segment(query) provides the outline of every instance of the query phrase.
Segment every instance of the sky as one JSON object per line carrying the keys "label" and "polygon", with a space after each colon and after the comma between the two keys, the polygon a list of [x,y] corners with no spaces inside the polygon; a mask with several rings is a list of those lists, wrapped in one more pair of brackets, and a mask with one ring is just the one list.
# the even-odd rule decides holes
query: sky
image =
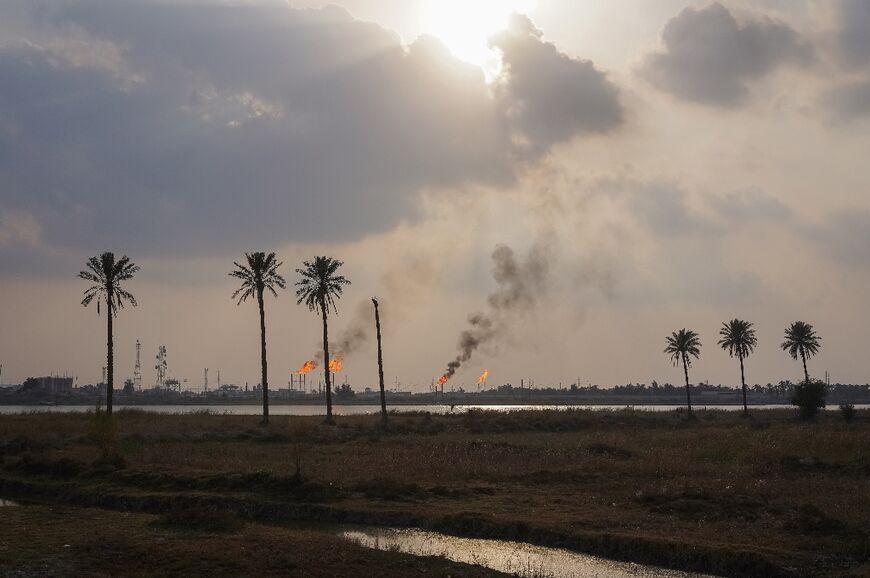
{"label": "sky", "polygon": [[[156,348],[167,346],[169,374],[199,389],[207,366],[212,384],[259,382],[259,330],[256,303],[235,304],[229,272],[246,251],[276,251],[291,286],[303,261],[325,254],[340,259],[350,284],[329,324],[336,348],[346,350],[345,375],[356,388],[377,383],[371,296],[381,301],[387,386],[425,392],[455,359],[461,362],[449,384],[468,388],[486,367],[492,385],[532,379],[537,385],[681,382],[681,373],[662,352],[667,334],[685,327],[700,333],[703,353],[690,370],[691,381],[737,385],[740,366],[716,345],[721,322],[737,317],[754,322],[760,345],[745,367],[749,384],[801,379],[801,367],[779,348],[785,326],[797,319],[814,324],[823,344],[809,371],[842,383],[870,381],[867,289],[870,278],[870,3],[862,0],[667,1],[441,0],[230,1],[226,0],[5,0],[0,6],[0,357],[3,383],[19,383],[28,376],[67,373],[82,383],[98,382],[105,359],[105,317],[79,304],[87,284],[76,276],[90,256],[109,250],[130,256],[142,269],[127,286],[140,306],[123,310],[115,323],[116,377],[132,376],[136,339],[142,341],[144,384],[153,383]],[[285,387],[291,372],[319,350],[320,320],[287,290],[266,301],[270,386]]]}

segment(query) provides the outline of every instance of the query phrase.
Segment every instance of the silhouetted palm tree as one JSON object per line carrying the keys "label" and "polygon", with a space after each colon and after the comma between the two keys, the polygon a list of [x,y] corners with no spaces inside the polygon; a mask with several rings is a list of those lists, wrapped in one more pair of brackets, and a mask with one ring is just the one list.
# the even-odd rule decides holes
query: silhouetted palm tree
{"label": "silhouetted palm tree", "polygon": [[108,309],[107,316],[107,376],[106,392],[107,414],[112,415],[113,383],[113,319],[117,314],[118,309],[122,309],[126,302],[137,305],[135,297],[130,293],[122,288],[121,283],[131,279],[140,268],[131,262],[128,257],[124,256],[116,260],[113,252],[104,252],[98,257],[91,257],[86,264],[87,270],[81,271],[78,276],[82,279],[96,283],[85,291],[82,306],[88,306],[95,298],[97,302],[97,312],[100,313],[100,301],[105,300]]}
{"label": "silhouetted palm tree", "polygon": [[259,309],[261,342],[261,378],[263,409],[262,425],[268,425],[269,419],[266,337],[263,293],[267,289],[277,298],[276,287],[282,289],[286,287],[286,281],[278,272],[279,267],[284,264],[277,261],[275,253],[254,252],[246,254],[247,266],[234,262],[236,269],[228,274],[242,281],[241,287],[233,293],[232,299],[238,298],[237,306],[252,296],[256,297]]}
{"label": "silhouetted palm tree", "polygon": [[744,415],[748,416],[747,395],[747,389],[744,371],[744,361],[754,350],[757,345],[757,340],[752,323],[736,318],[728,322],[723,322],[720,332],[721,339],[718,342],[722,349],[727,351],[731,357],[737,356],[740,362],[742,391],[743,395]]}
{"label": "silhouetted palm tree", "polygon": [[788,352],[796,361],[799,357],[802,360],[806,383],[810,382],[807,367],[807,359],[817,354],[820,348],[821,337],[817,336],[812,325],[802,321],[795,321],[785,331],[785,339],[781,346],[783,350]]}
{"label": "silhouetted palm tree", "polygon": [[687,398],[687,405],[689,416],[692,412],[689,380],[688,375],[688,369],[691,365],[690,355],[699,359],[701,343],[698,334],[693,331],[685,329],[681,329],[666,338],[667,346],[664,352],[670,355],[671,360],[676,367],[682,361],[684,370]]}
{"label": "silhouetted palm tree", "polygon": [[344,285],[349,285],[350,281],[340,275],[336,275],[336,271],[343,265],[342,261],[323,256],[316,256],[313,262],[307,261],[303,263],[304,268],[295,270],[303,277],[296,284],[297,304],[305,303],[311,311],[321,312],[323,328],[324,369],[326,386],[327,415],[326,424],[333,424],[331,392],[330,362],[328,340],[328,326],[327,319],[330,308],[337,314],[335,300],[341,297]]}
{"label": "silhouetted palm tree", "polygon": [[374,306],[377,344],[377,355],[380,395],[382,414],[382,421],[385,425],[388,419],[387,414],[385,396],[385,390],[383,366],[381,331],[379,312],[379,304],[376,298],[371,298]]}

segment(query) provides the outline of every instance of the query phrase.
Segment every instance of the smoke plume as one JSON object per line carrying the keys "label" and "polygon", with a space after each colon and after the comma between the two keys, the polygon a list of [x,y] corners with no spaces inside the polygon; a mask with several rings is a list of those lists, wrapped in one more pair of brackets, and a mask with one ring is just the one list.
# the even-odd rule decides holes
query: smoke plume
{"label": "smoke plume", "polygon": [[447,370],[442,378],[442,383],[454,375],[460,367],[471,359],[475,351],[484,345],[502,337],[509,331],[511,325],[519,316],[532,310],[536,307],[547,290],[553,253],[549,246],[542,242],[537,242],[523,259],[518,259],[513,249],[505,245],[498,245],[492,253],[493,266],[492,275],[499,287],[487,297],[488,309],[485,313],[476,313],[469,316],[468,320],[469,326],[460,333],[458,344],[458,353],[455,359],[447,364]]}
{"label": "smoke plume", "polygon": [[[366,343],[370,334],[370,327],[373,323],[373,314],[371,301],[359,303],[349,324],[339,333],[339,337],[329,344],[331,355],[343,358],[355,352]],[[319,347],[313,358],[321,365],[323,361],[322,343],[318,343]]]}
{"label": "smoke plume", "polygon": [[[425,290],[430,290],[437,273],[435,261],[432,255],[426,253],[403,258],[398,260],[400,264],[390,268],[381,275],[378,292],[381,321],[385,331],[389,331],[390,323],[399,319],[410,309],[417,306]],[[336,339],[331,339],[329,344],[331,357],[339,356],[343,359],[355,353],[369,341],[374,331],[374,313],[371,298],[366,298],[358,304],[348,325],[340,330]],[[323,361],[322,342],[317,342],[314,357],[319,366]]]}

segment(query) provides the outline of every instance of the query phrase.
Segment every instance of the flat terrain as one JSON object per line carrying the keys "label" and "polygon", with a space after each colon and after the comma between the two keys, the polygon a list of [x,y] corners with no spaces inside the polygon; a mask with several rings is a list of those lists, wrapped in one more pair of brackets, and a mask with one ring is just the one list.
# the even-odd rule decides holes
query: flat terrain
{"label": "flat terrain", "polygon": [[399,578],[415,575],[442,576],[461,578],[506,576],[482,568],[456,564],[437,558],[421,558],[367,549],[345,541],[330,533],[293,528],[247,524],[222,529],[190,528],[168,524],[159,516],[137,513],[40,505],[6,508],[0,515],[0,576],[39,576],[43,577],[96,576],[212,576],[289,576],[312,577],[347,576]]}
{"label": "flat terrain", "polygon": [[[0,417],[0,496],[60,505],[0,510],[0,573],[26,570],[38,557],[20,543],[25,531],[10,530],[6,520],[43,529],[86,524],[97,515],[120,530],[111,534],[123,543],[152,544],[155,546],[102,550],[94,545],[88,566],[110,575],[145,552],[159,552],[167,532],[182,532],[186,544],[167,554],[173,564],[197,564],[197,555],[211,552],[243,566],[228,566],[225,574],[268,574],[277,570],[268,563],[303,569],[298,575],[392,575],[379,570],[389,557],[397,575],[413,574],[403,564],[422,564],[435,575],[460,575],[439,562],[364,550],[312,529],[315,522],[414,525],[466,536],[510,538],[646,563],[727,575],[870,576],[870,415],[861,411],[851,424],[834,411],[812,424],[794,421],[794,410],[756,411],[750,420],[734,412],[698,412],[698,419],[687,420],[681,412],[521,411],[512,413],[473,412],[461,415],[391,415],[389,427],[381,427],[377,416],[340,417],[337,427],[321,426],[320,418],[274,417],[268,429],[257,427],[258,417],[215,414],[155,415],[143,411],[118,411],[112,422],[92,414],[31,414]],[[282,551],[286,558],[263,560],[204,545],[226,542],[226,531],[243,536],[231,542]],[[248,523],[234,529],[232,523],[219,540],[207,538],[228,517]]]}

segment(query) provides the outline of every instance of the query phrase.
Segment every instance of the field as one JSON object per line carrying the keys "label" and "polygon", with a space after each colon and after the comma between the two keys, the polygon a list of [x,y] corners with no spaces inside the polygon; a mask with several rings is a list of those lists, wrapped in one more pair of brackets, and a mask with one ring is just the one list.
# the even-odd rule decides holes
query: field
{"label": "field", "polygon": [[[165,535],[180,532],[183,537],[166,555],[187,569],[210,560],[226,574],[269,574],[279,563],[310,576],[343,575],[485,575],[483,571],[439,561],[363,550],[318,529],[322,524],[357,523],[417,526],[459,535],[513,539],[681,569],[745,576],[870,576],[870,415],[863,411],[849,424],[833,411],[813,423],[797,422],[791,410],[757,411],[749,420],[734,412],[704,411],[689,421],[683,413],[564,411],[471,412],[459,415],[394,414],[385,428],[376,416],[343,417],[335,427],[323,426],[317,417],[273,417],[269,428],[259,428],[257,417],[210,414],[159,415],[137,410],[117,412],[113,420],[95,414],[25,414],[0,417],[0,497],[29,500],[45,505],[0,510],[3,520],[16,519],[15,529],[5,522],[0,533],[0,574],[26,571],[43,550],[54,552],[59,546],[41,547],[34,528],[114,527],[115,549],[95,540],[85,549],[87,566],[108,575],[129,557],[132,569],[152,544],[177,541]],[[240,567],[239,543],[263,552],[281,548],[281,559],[260,560],[254,551]],[[212,532],[221,532],[221,540],[208,539]]]}

